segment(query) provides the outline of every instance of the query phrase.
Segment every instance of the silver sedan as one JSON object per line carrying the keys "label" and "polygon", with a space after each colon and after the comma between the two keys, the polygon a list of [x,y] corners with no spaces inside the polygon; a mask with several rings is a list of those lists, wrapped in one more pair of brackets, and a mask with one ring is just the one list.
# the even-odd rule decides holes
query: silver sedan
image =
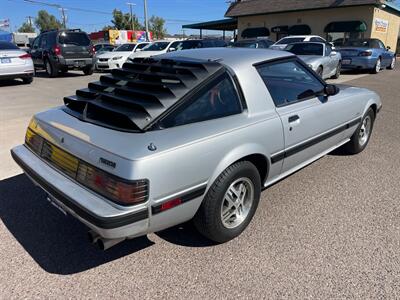
{"label": "silver sedan", "polygon": [[294,53],[319,75],[324,79],[331,78],[337,79],[340,75],[341,69],[341,54],[335,51],[330,44],[321,43],[317,42],[303,42],[290,44],[284,50]]}
{"label": "silver sedan", "polygon": [[13,44],[8,42],[0,41],[0,79],[15,79],[19,78],[23,80],[23,82],[28,84],[33,81],[34,72],[34,68],[32,60],[31,55],[24,51],[19,48]]}

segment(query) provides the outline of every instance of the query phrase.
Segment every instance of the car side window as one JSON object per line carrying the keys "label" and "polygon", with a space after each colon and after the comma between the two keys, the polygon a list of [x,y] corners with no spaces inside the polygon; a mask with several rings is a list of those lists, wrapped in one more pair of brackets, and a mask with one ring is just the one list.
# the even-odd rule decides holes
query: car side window
{"label": "car side window", "polygon": [[385,49],[385,44],[384,46],[383,42],[379,41],[378,40],[379,48],[384,49]]}
{"label": "car side window", "polygon": [[41,39],[40,48],[46,48],[47,44],[47,34],[46,34],[44,35],[43,35]]}
{"label": "car side window", "polygon": [[242,111],[240,100],[234,85],[229,75],[225,73],[215,81],[205,87],[201,94],[183,104],[161,121],[161,127],[166,128],[172,127],[219,118],[241,113]]}
{"label": "car side window", "polygon": [[291,61],[286,61],[267,63],[257,67],[257,69],[266,86],[269,91],[274,102],[277,107],[286,105],[300,101],[312,98],[314,97],[316,93],[324,89],[324,84],[301,64],[295,60],[289,60]]}
{"label": "car side window", "polygon": [[326,54],[324,55],[329,56],[330,56],[332,52],[332,47],[330,45],[326,45]]}
{"label": "car side window", "polygon": [[38,49],[40,44],[41,38],[41,36],[40,36],[34,40],[32,48],[34,49]]}

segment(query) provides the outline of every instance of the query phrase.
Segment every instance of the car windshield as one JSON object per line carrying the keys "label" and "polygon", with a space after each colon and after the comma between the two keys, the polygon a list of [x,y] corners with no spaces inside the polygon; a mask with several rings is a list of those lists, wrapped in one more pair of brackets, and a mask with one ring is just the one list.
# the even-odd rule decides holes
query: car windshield
{"label": "car windshield", "polygon": [[168,47],[169,43],[170,42],[157,42],[153,43],[142,49],[144,50],[141,51],[160,51],[164,50]]}
{"label": "car windshield", "polygon": [[137,44],[130,43],[126,43],[128,44],[123,44],[118,47],[115,50],[114,48],[114,52],[129,52],[134,50],[136,45]]}
{"label": "car windshield", "polygon": [[85,46],[89,46],[90,44],[90,40],[86,34],[82,32],[61,32],[59,36],[59,43],[62,44],[70,45]]}
{"label": "car windshield", "polygon": [[298,44],[291,44],[286,47],[285,50],[297,55],[315,55],[322,56],[323,54],[323,46],[322,44],[310,43],[300,43]]}
{"label": "car windshield", "polygon": [[193,40],[191,41],[183,41],[175,42],[171,44],[171,48],[173,48],[176,50],[185,50],[190,49],[201,48],[202,47],[202,43],[199,41]]}
{"label": "car windshield", "polygon": [[18,50],[19,48],[15,45],[11,43],[7,42],[4,42],[0,41],[0,50]]}
{"label": "car windshield", "polygon": [[373,40],[367,39],[363,39],[365,40],[348,40],[343,43],[343,46],[352,47],[373,47]]}
{"label": "car windshield", "polygon": [[300,38],[284,38],[277,42],[276,44],[281,45],[290,44],[292,43],[303,42],[305,38],[301,37],[302,38],[298,37]]}
{"label": "car windshield", "polygon": [[250,42],[248,41],[246,42],[236,42],[232,44],[233,47],[250,48],[257,48],[258,43],[254,41]]}

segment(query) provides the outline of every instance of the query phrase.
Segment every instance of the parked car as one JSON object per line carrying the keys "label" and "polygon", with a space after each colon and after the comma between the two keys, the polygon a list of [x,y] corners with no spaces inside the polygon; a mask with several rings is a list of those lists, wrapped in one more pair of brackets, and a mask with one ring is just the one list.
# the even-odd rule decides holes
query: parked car
{"label": "parked car", "polygon": [[24,83],[28,84],[33,81],[34,72],[34,68],[32,59],[30,54],[22,50],[18,47],[11,43],[3,41],[0,41],[0,79],[22,79]]}
{"label": "parked car", "polygon": [[243,40],[234,42],[229,44],[229,47],[246,48],[268,48],[274,44],[274,42],[268,39],[246,39],[248,40]]}
{"label": "parked car", "polygon": [[374,121],[382,105],[378,94],[363,88],[328,85],[295,55],[284,51],[255,51],[251,49],[214,48],[177,51],[151,58],[138,58],[89,85],[88,89],[78,90],[74,96],[64,98],[65,105],[35,115],[28,126],[25,144],[11,149],[12,156],[30,178],[49,194],[48,199],[61,210],[71,214],[89,227],[91,239],[105,249],[124,240],[167,228],[192,219],[198,230],[209,239],[218,242],[225,242],[236,237],[248,226],[258,206],[261,190],[267,187],[339,147],[353,154],[363,151],[370,140]]}
{"label": "parked car", "polygon": [[36,69],[44,69],[50,78],[58,76],[59,72],[66,72],[69,70],[74,69],[81,70],[86,75],[90,75],[93,73],[94,63],[94,51],[93,46],[87,34],[79,29],[69,29],[65,30],[52,30],[41,33],[34,41],[30,52]]}
{"label": "parked car", "polygon": [[226,47],[226,42],[220,39],[195,39],[191,40],[186,40],[176,41],[171,44],[168,50],[168,52],[175,51],[187,50],[191,49],[206,48],[222,47]]}
{"label": "parked car", "polygon": [[285,50],[297,55],[301,59],[320,76],[324,79],[331,78],[337,79],[340,75],[341,69],[341,55],[334,50],[333,50],[331,45],[329,44],[317,42],[303,42],[299,43],[289,44],[285,49]]}
{"label": "parked car", "polygon": [[121,68],[123,64],[124,64],[131,54],[139,51],[149,45],[151,43],[145,42],[140,43],[126,43],[119,46],[110,52],[103,53],[97,56],[96,65],[96,70],[106,71],[118,68]]}
{"label": "parked car", "polygon": [[288,44],[290,44],[300,42],[317,42],[326,43],[326,40],[319,36],[313,35],[302,35],[304,36],[298,35],[294,35],[292,36],[288,36],[283,38],[279,40],[270,47],[272,49],[277,50],[281,50],[285,49]]}
{"label": "parked car", "polygon": [[342,56],[342,69],[352,69],[369,70],[373,73],[379,73],[382,69],[387,68],[392,70],[395,68],[396,60],[396,56],[394,52],[390,51],[390,47],[385,47],[384,43],[378,39],[360,39],[356,40],[346,40],[338,50]]}
{"label": "parked car", "polygon": [[145,47],[140,52],[131,54],[129,57],[131,59],[142,57],[150,57],[166,53],[170,51],[172,51],[177,50],[172,47],[172,45],[176,42],[174,41],[167,41],[161,40],[163,41],[157,41],[153,42]]}

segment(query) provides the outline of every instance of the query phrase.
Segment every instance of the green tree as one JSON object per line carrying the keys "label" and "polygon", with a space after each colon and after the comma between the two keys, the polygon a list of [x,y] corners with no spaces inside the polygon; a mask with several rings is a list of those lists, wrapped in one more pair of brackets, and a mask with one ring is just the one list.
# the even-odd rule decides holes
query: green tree
{"label": "green tree", "polygon": [[[129,13],[125,13],[125,14],[121,11],[117,9],[113,9],[113,18],[112,22],[114,26],[114,29],[123,30],[128,30],[132,29],[130,14]],[[133,14],[134,29],[137,30],[141,30],[144,28],[143,27],[138,20],[138,19],[135,14],[134,16]]]}
{"label": "green tree", "polygon": [[61,23],[55,16],[50,14],[46,11],[44,10],[40,10],[37,17],[35,21],[35,24],[40,31],[55,29],[59,29],[63,27]]}
{"label": "green tree", "polygon": [[149,20],[149,30],[152,31],[153,35],[154,38],[158,39],[162,39],[167,33],[167,32],[164,26],[165,26],[165,21],[163,18],[155,16],[152,16]]}
{"label": "green tree", "polygon": [[28,22],[24,22],[18,30],[18,32],[25,33],[31,33],[35,32],[35,27],[34,29],[33,25]]}

